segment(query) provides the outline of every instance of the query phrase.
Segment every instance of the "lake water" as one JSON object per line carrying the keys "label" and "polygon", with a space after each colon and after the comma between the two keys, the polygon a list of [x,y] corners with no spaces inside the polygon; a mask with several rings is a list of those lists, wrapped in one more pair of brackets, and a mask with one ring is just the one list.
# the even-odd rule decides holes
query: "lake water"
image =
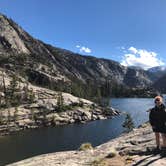
{"label": "lake water", "polygon": [[[104,143],[118,136],[124,132],[122,125],[125,119],[125,115],[121,115],[111,119],[94,121],[84,124],[74,124],[54,127],[44,128],[33,130],[23,131],[13,135],[9,136],[1,137],[0,140],[0,165],[4,165],[10,163],[25,159],[26,158],[41,154],[59,151],[71,150],[78,149],[81,144],[85,142],[90,142],[94,146]],[[120,110],[130,113],[136,127],[137,127],[144,122],[148,121],[148,113],[145,111],[152,107],[153,107],[153,99],[139,98],[117,98],[119,99],[112,98],[110,101],[111,106]]]}

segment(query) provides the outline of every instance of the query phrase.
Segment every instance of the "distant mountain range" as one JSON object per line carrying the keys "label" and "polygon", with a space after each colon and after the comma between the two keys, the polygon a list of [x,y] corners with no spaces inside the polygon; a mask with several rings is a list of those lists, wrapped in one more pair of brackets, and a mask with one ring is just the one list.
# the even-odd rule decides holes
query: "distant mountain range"
{"label": "distant mountain range", "polygon": [[157,73],[163,72],[166,72],[166,66],[156,66],[158,67],[153,67],[147,70],[150,72]]}
{"label": "distant mountain range", "polygon": [[153,87],[164,93],[166,93],[166,67],[164,66],[157,66],[159,67],[155,67],[148,70],[153,74],[151,74],[155,79],[154,84],[153,82]]}
{"label": "distant mountain range", "polygon": [[34,84],[56,90],[61,90],[69,92],[74,93],[76,95],[80,87],[84,89],[82,93],[91,85],[92,90],[95,86],[97,88],[107,86],[115,87],[120,86],[127,88],[143,88],[154,87],[161,90],[156,84],[161,79],[165,80],[164,74],[166,74],[166,68],[160,67],[151,68],[147,71],[140,68],[132,67],[126,67],[115,61],[102,58],[97,58],[92,56],[88,56],[82,55],[63,49],[52,46],[34,38],[26,32],[18,25],[12,20],[3,15],[0,15],[0,67],[6,70],[12,71],[20,75],[25,78],[30,82]]}
{"label": "distant mountain range", "polygon": [[155,83],[155,81],[156,81],[166,74],[166,67],[164,66],[156,66],[158,67],[154,67],[147,70],[149,71],[147,71],[150,79]]}

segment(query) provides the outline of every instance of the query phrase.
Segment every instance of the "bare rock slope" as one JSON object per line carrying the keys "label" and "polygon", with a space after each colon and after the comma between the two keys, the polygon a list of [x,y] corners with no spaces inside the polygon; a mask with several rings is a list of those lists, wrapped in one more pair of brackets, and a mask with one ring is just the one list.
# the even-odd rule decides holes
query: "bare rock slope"
{"label": "bare rock slope", "polygon": [[82,98],[76,97],[68,93],[61,92],[59,91],[55,91],[45,88],[33,85],[25,80],[25,79],[19,76],[16,81],[11,72],[7,72],[0,68],[1,73],[0,74],[0,79],[5,85],[0,87],[2,89],[6,88],[0,94],[0,100],[1,106],[7,106],[1,108],[0,115],[0,135],[8,134],[16,131],[35,128],[47,126],[51,126],[58,125],[74,123],[84,123],[90,121],[110,118],[114,115],[118,115],[119,111],[112,108],[109,108],[106,110],[93,102]]}

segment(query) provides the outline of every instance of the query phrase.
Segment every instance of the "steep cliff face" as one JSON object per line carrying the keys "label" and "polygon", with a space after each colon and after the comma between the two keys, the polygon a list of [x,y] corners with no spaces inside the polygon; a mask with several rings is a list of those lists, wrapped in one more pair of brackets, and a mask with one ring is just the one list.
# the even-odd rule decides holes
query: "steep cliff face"
{"label": "steep cliff face", "polygon": [[0,16],[0,47],[1,53],[4,53],[4,51],[12,51],[12,50],[17,52],[20,53],[25,53],[29,54],[30,53],[28,49],[26,47],[24,43],[21,39],[19,35],[12,25],[11,26],[10,22],[5,16],[1,15]]}
{"label": "steep cliff face", "polygon": [[121,65],[117,62],[111,60],[101,59],[90,56],[85,56],[74,53],[70,51],[54,47],[50,45],[44,43],[32,37],[19,26],[15,22],[3,15],[0,15],[0,51],[1,67],[5,67],[12,70],[17,71],[24,71],[24,73],[29,80],[30,81],[39,85],[54,84],[60,81],[71,83],[72,82],[79,81],[85,84],[89,80],[95,83],[102,84],[105,80],[109,80],[126,86],[135,87],[147,87],[151,82],[146,72],[140,69],[130,69],[125,67]]}

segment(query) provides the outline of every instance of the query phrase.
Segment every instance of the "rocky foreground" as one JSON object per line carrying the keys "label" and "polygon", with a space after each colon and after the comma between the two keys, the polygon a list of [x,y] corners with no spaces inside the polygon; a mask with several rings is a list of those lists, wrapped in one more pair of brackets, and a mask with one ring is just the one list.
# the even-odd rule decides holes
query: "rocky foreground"
{"label": "rocky foreground", "polygon": [[136,129],[129,133],[123,135],[106,143],[101,145],[94,148],[89,147],[85,150],[80,151],[80,150],[73,151],[59,152],[48,154],[46,154],[27,159],[10,165],[8,166],[43,166],[47,165],[51,166],[55,165],[60,166],[81,166],[85,165],[94,166],[143,166],[147,165],[150,166],[162,166],[166,165],[166,158],[158,154],[154,154],[152,149],[153,149],[155,145],[154,136],[149,124],[143,124],[140,128]]}

